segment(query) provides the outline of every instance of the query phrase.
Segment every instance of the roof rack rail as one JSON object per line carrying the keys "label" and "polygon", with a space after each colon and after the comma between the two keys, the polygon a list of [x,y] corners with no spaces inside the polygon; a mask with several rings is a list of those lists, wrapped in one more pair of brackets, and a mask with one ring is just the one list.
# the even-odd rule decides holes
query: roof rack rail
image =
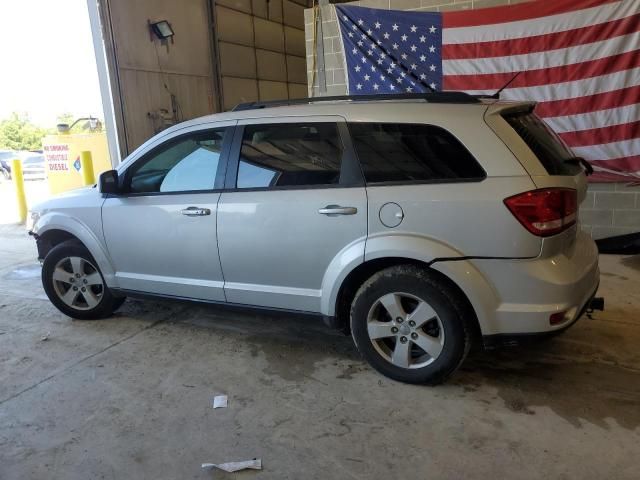
{"label": "roof rack rail", "polygon": [[398,94],[360,95],[328,96],[320,97],[263,101],[242,103],[235,106],[232,111],[240,111],[256,109],[260,109],[283,106],[311,104],[316,103],[338,101],[363,101],[404,100],[423,100],[429,103],[478,103],[480,99],[467,93],[455,91],[445,92],[418,93]]}

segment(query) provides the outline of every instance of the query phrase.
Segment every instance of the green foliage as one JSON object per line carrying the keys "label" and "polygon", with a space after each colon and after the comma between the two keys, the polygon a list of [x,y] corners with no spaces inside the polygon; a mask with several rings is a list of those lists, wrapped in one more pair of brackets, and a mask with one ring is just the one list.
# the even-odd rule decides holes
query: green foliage
{"label": "green foliage", "polygon": [[31,122],[26,114],[14,113],[7,119],[0,121],[0,149],[19,150],[37,150],[42,149],[42,138],[49,133],[46,129],[39,127]]}
{"label": "green foliage", "polygon": [[57,116],[57,124],[65,124],[69,125],[73,124],[75,120],[75,116],[70,113],[66,112]]}
{"label": "green foliage", "polygon": [[[8,119],[0,120],[0,150],[38,150],[42,149],[42,140],[45,135],[58,133],[57,128],[46,129],[32,123],[26,113],[19,113],[13,112]],[[76,119],[72,113],[63,113],[57,116],[57,124],[64,123],[70,126]],[[87,122],[79,122],[73,129],[73,133],[78,133],[83,131]]]}

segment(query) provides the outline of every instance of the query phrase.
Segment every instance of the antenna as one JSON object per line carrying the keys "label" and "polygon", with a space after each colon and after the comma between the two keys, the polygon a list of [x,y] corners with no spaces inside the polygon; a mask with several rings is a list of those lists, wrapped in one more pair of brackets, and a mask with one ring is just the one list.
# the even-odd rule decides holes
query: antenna
{"label": "antenna", "polygon": [[500,94],[510,85],[514,82],[517,77],[523,72],[519,71],[502,87],[495,93],[489,97],[491,98],[498,99],[500,98]]}

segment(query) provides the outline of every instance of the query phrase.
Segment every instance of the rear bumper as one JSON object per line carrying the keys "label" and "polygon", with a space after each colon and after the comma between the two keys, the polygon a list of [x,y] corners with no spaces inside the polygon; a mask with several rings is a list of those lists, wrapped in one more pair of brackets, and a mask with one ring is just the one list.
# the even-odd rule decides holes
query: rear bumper
{"label": "rear bumper", "polygon": [[591,296],[580,310],[578,314],[574,319],[557,329],[542,332],[511,334],[502,334],[484,335],[482,338],[484,348],[488,350],[503,347],[508,347],[537,342],[553,337],[563,332],[574,325],[589,309],[591,302],[597,293],[597,287]]}
{"label": "rear bumper", "polygon": [[[566,329],[578,319],[596,292],[599,284],[598,252],[595,244],[589,235],[578,230],[574,243],[557,254],[529,260],[473,260],[474,265],[489,283],[495,296],[492,310],[485,315],[485,324],[481,326],[483,336],[534,334],[549,334]],[[564,311],[564,319],[559,323],[551,325],[550,316]]]}

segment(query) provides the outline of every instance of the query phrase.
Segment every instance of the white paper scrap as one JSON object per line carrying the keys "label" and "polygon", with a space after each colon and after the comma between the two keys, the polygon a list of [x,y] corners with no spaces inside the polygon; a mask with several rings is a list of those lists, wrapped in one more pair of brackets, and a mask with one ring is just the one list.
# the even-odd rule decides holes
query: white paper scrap
{"label": "white paper scrap", "polygon": [[213,402],[213,407],[214,409],[219,408],[226,408],[228,404],[228,399],[227,395],[219,395],[214,397]]}
{"label": "white paper scrap", "polygon": [[216,468],[228,472],[234,472],[246,469],[262,470],[262,464],[261,459],[254,459],[252,460],[243,461],[235,462],[229,462],[220,464],[204,463],[202,465],[202,469],[211,469]]}

